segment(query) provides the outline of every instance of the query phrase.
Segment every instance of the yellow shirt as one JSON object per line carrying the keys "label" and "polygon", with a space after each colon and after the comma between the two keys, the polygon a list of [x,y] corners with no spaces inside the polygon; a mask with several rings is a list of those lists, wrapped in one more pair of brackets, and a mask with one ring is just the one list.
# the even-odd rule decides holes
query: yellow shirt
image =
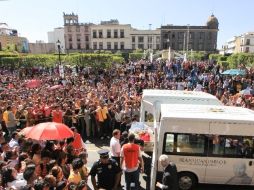
{"label": "yellow shirt", "polygon": [[78,184],[82,179],[79,172],[77,174],[73,172],[75,171],[71,170],[70,174],[68,179],[69,183],[72,182],[76,184]]}
{"label": "yellow shirt", "polygon": [[8,120],[8,111],[4,111],[3,115],[3,119],[5,122],[5,124]]}

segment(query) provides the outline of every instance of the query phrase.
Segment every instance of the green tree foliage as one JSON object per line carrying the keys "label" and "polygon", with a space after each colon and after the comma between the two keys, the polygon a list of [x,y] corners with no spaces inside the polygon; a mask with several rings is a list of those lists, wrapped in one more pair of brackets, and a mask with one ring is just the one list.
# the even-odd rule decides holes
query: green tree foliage
{"label": "green tree foliage", "polygon": [[129,55],[129,59],[133,60],[136,61],[134,60],[139,60],[143,58],[144,54],[142,53],[130,53]]}
{"label": "green tree foliage", "polygon": [[231,54],[233,55],[229,56],[227,61],[229,62],[229,67],[232,68],[236,68],[240,65],[242,64],[249,67],[253,67],[254,63],[254,54],[252,53],[238,53],[234,54]]}
{"label": "green tree foliage", "polygon": [[205,55],[205,52],[200,52],[202,51],[197,52],[193,51],[194,52],[188,52],[188,60],[197,61],[205,60],[204,59]]}
{"label": "green tree foliage", "polygon": [[125,62],[123,61],[125,61],[123,57],[117,56],[113,56],[113,63],[116,63],[121,64]]}
{"label": "green tree foliage", "polygon": [[79,54],[73,55],[66,57],[65,63],[66,62],[71,65],[89,66],[91,67],[98,68],[106,68],[111,67],[111,66],[113,59],[113,54],[97,54],[93,53],[95,54]]}
{"label": "green tree foliage", "polygon": [[219,54],[210,54],[209,56],[209,60],[213,60],[217,62],[218,62],[223,55]]}
{"label": "green tree foliage", "polygon": [[[39,55],[27,54],[29,55],[23,54],[16,54],[8,52],[9,53],[3,52],[5,53],[0,53],[0,63],[1,65],[10,66],[14,68],[23,67],[43,66],[44,67],[54,67],[57,63],[58,65],[58,54],[45,54]],[[118,56],[118,55],[102,53],[98,54],[88,54],[72,53],[74,54],[65,55],[61,55],[61,59],[63,64],[73,65],[88,66],[96,68],[106,68],[111,67],[112,62],[119,63],[125,62],[124,61],[123,57]]]}

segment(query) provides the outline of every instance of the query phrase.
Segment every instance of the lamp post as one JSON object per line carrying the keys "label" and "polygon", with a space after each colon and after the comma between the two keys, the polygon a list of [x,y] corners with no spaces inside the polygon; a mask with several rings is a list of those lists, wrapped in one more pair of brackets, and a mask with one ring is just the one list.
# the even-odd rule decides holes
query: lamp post
{"label": "lamp post", "polygon": [[59,39],[56,43],[58,50],[58,55],[59,63],[59,67],[61,64],[61,54],[60,56],[61,52],[61,43]]}
{"label": "lamp post", "polygon": [[60,76],[60,77],[64,78],[64,67],[62,66],[61,59],[61,43],[59,39],[56,43],[58,50],[58,57],[59,61],[58,68]]}

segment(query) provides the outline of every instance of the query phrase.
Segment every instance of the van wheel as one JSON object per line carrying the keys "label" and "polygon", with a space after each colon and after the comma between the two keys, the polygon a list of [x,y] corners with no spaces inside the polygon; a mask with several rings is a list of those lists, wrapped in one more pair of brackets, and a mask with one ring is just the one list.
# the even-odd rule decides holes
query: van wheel
{"label": "van wheel", "polygon": [[179,173],[179,188],[182,190],[190,190],[197,185],[197,179],[195,175],[189,172],[181,172],[183,173]]}

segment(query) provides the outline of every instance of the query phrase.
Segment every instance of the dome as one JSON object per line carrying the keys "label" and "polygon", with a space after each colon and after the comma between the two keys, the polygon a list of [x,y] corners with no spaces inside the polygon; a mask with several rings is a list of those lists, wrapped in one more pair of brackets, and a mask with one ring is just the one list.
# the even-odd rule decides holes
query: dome
{"label": "dome", "polygon": [[217,18],[212,14],[208,19],[207,24],[208,28],[214,29],[218,29],[218,27],[219,23]]}

